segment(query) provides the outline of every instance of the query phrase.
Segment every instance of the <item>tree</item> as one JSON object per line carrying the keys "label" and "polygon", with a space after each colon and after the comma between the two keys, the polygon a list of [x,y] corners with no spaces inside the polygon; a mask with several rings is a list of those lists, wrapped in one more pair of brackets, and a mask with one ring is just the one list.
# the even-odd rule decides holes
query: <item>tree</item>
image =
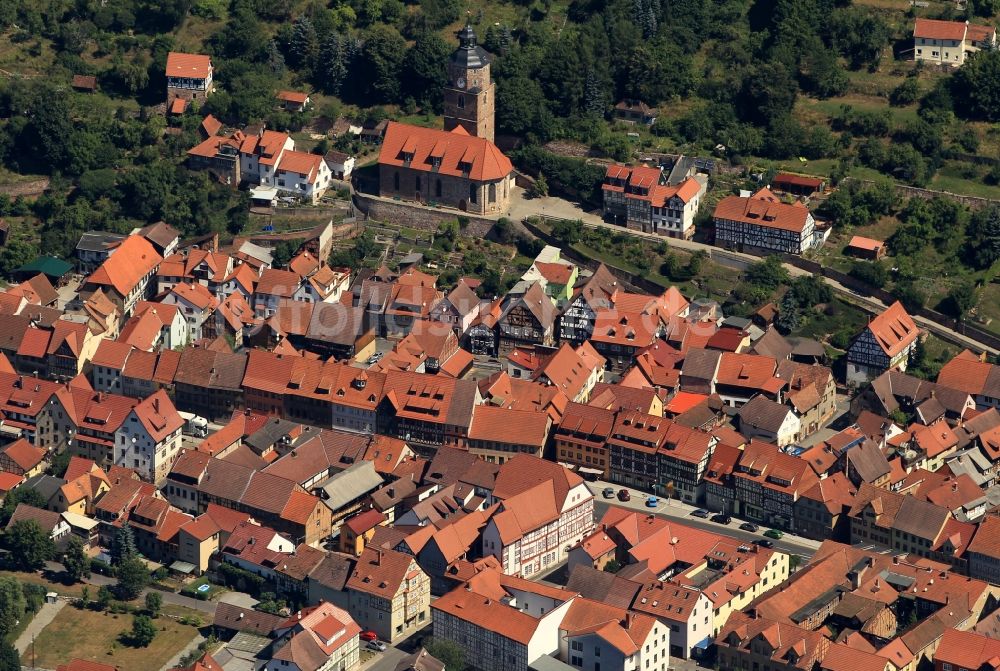
{"label": "tree", "polygon": [[969,4],[974,15],[988,18],[993,16],[1000,12],[1000,0],[971,0]]}
{"label": "tree", "polygon": [[907,77],[904,81],[895,88],[890,94],[889,100],[891,105],[898,106],[906,106],[912,104],[918,100],[920,96],[920,87],[916,77]]}
{"label": "tree", "polygon": [[428,653],[443,663],[445,668],[451,670],[460,670],[465,668],[464,651],[450,640],[445,639],[431,638],[424,642],[424,647]]}
{"label": "tree", "polygon": [[973,53],[950,79],[950,85],[955,112],[959,115],[969,119],[992,121],[1000,121],[1000,51],[993,49]]}
{"label": "tree", "polygon": [[67,576],[76,583],[91,576],[90,565],[90,560],[85,552],[82,540],[74,534],[71,534],[62,562]]}
{"label": "tree", "polygon": [[125,557],[117,567],[116,572],[117,580],[116,591],[118,598],[127,601],[135,600],[142,592],[150,581],[150,574],[144,561],[136,554],[132,554]]}
{"label": "tree", "polygon": [[55,550],[53,540],[50,534],[41,528],[37,521],[30,519],[20,519],[4,532],[4,546],[9,552],[12,560],[19,569],[27,571],[34,571],[43,567],[47,561],[53,558]]}
{"label": "tree", "polygon": [[12,643],[6,640],[0,640],[0,671],[21,671],[20,659],[17,650],[14,648]]}
{"label": "tree", "polygon": [[314,80],[321,89],[332,94],[339,94],[348,73],[350,64],[347,51],[348,39],[332,31],[323,41],[320,47],[320,56],[314,71]]}
{"label": "tree", "polygon": [[295,255],[299,247],[299,242],[292,240],[281,240],[274,249],[272,253],[273,265],[276,268],[285,268]]}
{"label": "tree", "polygon": [[803,308],[812,308],[818,305],[829,302],[832,298],[832,290],[821,278],[815,275],[810,275],[797,278],[792,282],[786,297],[798,307]]}
{"label": "tree", "polygon": [[445,64],[453,48],[436,33],[427,31],[417,36],[414,44],[407,54],[405,72],[406,92],[418,100],[428,96],[435,105],[441,102],[442,88],[447,82],[447,75]]}
{"label": "tree", "polygon": [[783,334],[787,334],[798,329],[801,324],[801,317],[800,306],[789,291],[782,299],[779,306],[779,312],[778,317],[775,323],[778,328]]}
{"label": "tree", "polygon": [[157,630],[151,618],[145,615],[136,615],[133,620],[132,628],[129,634],[129,643],[136,647],[148,647],[152,642],[157,634]]}
{"label": "tree", "polygon": [[400,84],[403,65],[407,52],[406,41],[395,28],[380,23],[367,32],[362,50],[363,55],[358,80],[366,83],[365,97],[371,102],[382,103],[394,103],[400,100]]}
{"label": "tree", "polygon": [[162,604],[162,596],[160,592],[155,590],[150,590],[145,597],[145,609],[150,617],[155,618],[159,615]]}
{"label": "tree", "polygon": [[871,262],[857,261],[852,264],[849,273],[851,276],[875,288],[883,288],[888,280],[889,274],[885,264],[878,262]]}
{"label": "tree", "polygon": [[748,283],[755,285],[768,291],[772,291],[782,284],[789,282],[789,273],[778,256],[772,255],[759,262],[753,264],[746,269],[745,278]]}
{"label": "tree", "polygon": [[293,68],[308,71],[312,70],[318,51],[318,38],[312,22],[307,16],[303,15],[297,18],[292,27],[291,38],[288,44],[288,61]]}
{"label": "tree", "polygon": [[137,555],[137,550],[134,535],[127,521],[117,531],[112,539],[110,550],[110,557],[112,566],[118,566],[124,559]]}
{"label": "tree", "polygon": [[64,450],[53,455],[51,458],[49,466],[46,472],[51,475],[58,478],[62,478],[66,472],[72,456],[69,450]]}
{"label": "tree", "polygon": [[994,205],[978,211],[972,218],[969,225],[967,246],[964,255],[965,262],[974,268],[981,269],[988,268],[1000,258],[1000,207]]}
{"label": "tree", "polygon": [[0,251],[0,271],[5,277],[9,277],[12,272],[23,265],[31,261],[39,255],[39,248],[32,241],[22,238],[12,238]]}
{"label": "tree", "polygon": [[106,586],[101,586],[98,591],[97,596],[97,600],[98,608],[103,611],[107,610],[113,600],[114,596],[111,590]]}
{"label": "tree", "polygon": [[12,577],[0,577],[0,638],[5,639],[14,629],[21,618],[25,615],[27,604],[20,582]]}
{"label": "tree", "polygon": [[540,198],[541,197],[547,197],[549,192],[547,181],[543,173],[539,173],[532,185],[530,189],[530,193],[532,197]]}
{"label": "tree", "polygon": [[947,298],[947,302],[953,315],[961,321],[969,311],[976,303],[976,291],[974,285],[969,282],[964,282],[950,289]]}
{"label": "tree", "polygon": [[578,220],[561,220],[556,222],[552,229],[552,234],[565,246],[571,246],[580,240],[583,228],[582,221]]}

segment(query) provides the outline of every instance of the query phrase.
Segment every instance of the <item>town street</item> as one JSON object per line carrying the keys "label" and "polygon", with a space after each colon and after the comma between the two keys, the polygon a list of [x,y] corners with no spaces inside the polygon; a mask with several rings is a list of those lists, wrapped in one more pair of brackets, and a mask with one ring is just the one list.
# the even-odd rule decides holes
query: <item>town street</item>
{"label": "town street", "polygon": [[[690,515],[697,508],[681,501],[659,497],[656,508],[645,506],[649,494],[603,481],[587,482],[588,487],[595,497],[595,515],[599,522],[607,509],[612,505],[645,512],[680,522],[685,525],[710,531],[747,542],[766,538],[761,534],[768,529],[762,525],[759,532],[755,533],[741,530],[737,527],[744,521],[736,518],[728,525],[724,525]],[[774,548],[786,553],[799,555],[804,562],[811,558],[821,543],[786,532],[781,539],[774,541]],[[623,502],[616,499],[604,499],[602,493],[606,487],[612,487],[616,493],[621,489],[630,489],[631,501]]]}

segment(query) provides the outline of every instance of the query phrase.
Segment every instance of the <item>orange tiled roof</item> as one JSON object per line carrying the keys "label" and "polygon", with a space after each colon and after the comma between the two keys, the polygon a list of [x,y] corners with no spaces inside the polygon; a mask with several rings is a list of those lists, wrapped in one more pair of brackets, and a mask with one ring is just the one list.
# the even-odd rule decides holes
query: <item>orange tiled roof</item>
{"label": "orange tiled roof", "polygon": [[887,356],[893,357],[915,341],[919,334],[919,330],[900,302],[898,301],[869,322],[867,327]]}
{"label": "orange tiled roof", "polygon": [[178,52],[169,52],[167,57],[166,72],[166,76],[170,77],[193,78],[207,78],[212,68],[211,60],[208,55],[194,54],[190,54]]}
{"label": "orange tiled roof", "polygon": [[140,236],[130,236],[121,243],[118,248],[88,279],[88,283],[112,287],[120,296],[127,296],[141,279],[154,270],[163,259],[146,239]]}
{"label": "orange tiled roof", "polygon": [[545,413],[525,410],[517,410],[485,404],[475,407],[469,435],[470,440],[490,441],[507,444],[530,446],[534,448],[542,448],[546,441],[551,420]]}
{"label": "orange tiled roof", "polygon": [[715,208],[714,218],[727,220],[801,233],[807,224],[809,213],[808,209],[760,198],[760,191],[752,197],[746,198],[735,196],[728,196],[722,199]]}
{"label": "orange tiled roof", "polygon": [[966,37],[967,23],[963,22],[937,20],[922,18],[916,18],[913,31],[913,37],[917,38],[961,41]]}
{"label": "orange tiled roof", "polygon": [[[379,156],[379,164],[413,169],[481,181],[493,181],[505,178],[511,174],[513,167],[509,159],[488,139],[469,136],[466,132],[448,131],[419,127],[390,121],[387,125]],[[440,162],[436,167],[431,160]]]}
{"label": "orange tiled roof", "polygon": [[276,95],[277,99],[287,102],[290,102],[300,104],[304,104],[309,97],[308,93],[283,90]]}

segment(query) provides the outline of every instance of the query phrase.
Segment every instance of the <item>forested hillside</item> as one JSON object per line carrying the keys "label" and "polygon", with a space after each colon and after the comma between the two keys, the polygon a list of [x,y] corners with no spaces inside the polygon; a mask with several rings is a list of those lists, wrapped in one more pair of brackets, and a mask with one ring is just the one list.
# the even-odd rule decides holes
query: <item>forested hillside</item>
{"label": "forested hillside", "polygon": [[[446,58],[455,45],[453,32],[468,19],[495,58],[498,134],[518,137],[526,146],[514,158],[540,160],[532,148],[555,139],[577,141],[606,156],[625,161],[648,149],[708,153],[723,145],[725,157],[734,162],[809,160],[798,168],[831,177],[888,175],[898,181],[994,196],[1000,172],[990,161],[1000,156],[1000,143],[990,122],[1000,119],[1000,52],[981,52],[953,74],[915,65],[908,57],[914,13],[904,0],[601,0],[466,3],[450,0],[355,0],[348,2],[273,0],[8,0],[0,4],[0,162],[6,182],[28,175],[51,175],[54,188],[31,205],[0,195],[0,215],[36,215],[43,223],[38,238],[19,241],[64,254],[85,228],[124,229],[132,220],[149,221],[167,216],[187,234],[241,229],[245,208],[239,195],[179,166],[186,150],[196,142],[198,121],[208,111],[232,127],[256,121],[294,132],[317,120],[347,114],[359,119],[393,117],[436,125]],[[212,54],[218,92],[169,130],[163,114],[165,58],[170,49]],[[621,98],[636,98],[660,108],[659,119],[635,139],[610,120],[610,108]],[[962,14],[950,3],[931,2],[920,14],[989,23],[998,8],[996,0],[974,0]],[[274,93],[282,87],[313,91],[316,105],[306,114],[292,114],[275,106]],[[72,92],[69,81],[77,74],[97,76],[97,94]],[[9,266],[18,245],[0,254],[0,265]]]}

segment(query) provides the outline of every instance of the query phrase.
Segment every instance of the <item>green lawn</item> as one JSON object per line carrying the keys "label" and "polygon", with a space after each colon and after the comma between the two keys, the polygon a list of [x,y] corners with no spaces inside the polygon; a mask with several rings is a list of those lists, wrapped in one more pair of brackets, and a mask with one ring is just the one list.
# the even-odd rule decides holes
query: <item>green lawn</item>
{"label": "green lawn", "polygon": [[[79,583],[71,585],[67,585],[60,582],[54,582],[47,580],[37,573],[30,573],[1,570],[0,576],[9,577],[22,582],[37,584],[45,587],[47,591],[54,591],[61,595],[65,596],[80,597],[82,589],[84,585]],[[97,588],[91,585],[90,590],[91,599],[96,597]]]}
{"label": "green lawn", "polygon": [[[69,606],[62,609],[56,617],[35,640],[35,663],[38,667],[51,669],[74,658],[78,658],[109,664],[128,671],[151,670],[159,669],[188,644],[198,633],[195,627],[181,624],[170,618],[160,617],[153,621],[158,630],[157,636],[148,648],[132,648],[119,641],[119,636],[131,629],[132,615],[114,615],[79,609]],[[21,661],[27,665],[32,660],[26,655]]]}
{"label": "green lawn", "polygon": [[928,187],[937,190],[947,191],[960,194],[1000,200],[1000,186],[986,184],[982,181],[981,174],[986,171],[984,167],[979,167],[975,172],[975,176],[966,176],[967,164],[960,164],[953,162],[948,162],[940,168]]}
{"label": "green lawn", "polygon": [[896,124],[917,119],[917,106],[913,105],[905,107],[891,107],[885,99],[866,95],[851,94],[844,96],[822,100],[806,99],[803,104],[806,108],[813,108],[823,113],[829,117],[839,115],[842,107],[847,105],[858,111],[873,112],[888,111]]}

